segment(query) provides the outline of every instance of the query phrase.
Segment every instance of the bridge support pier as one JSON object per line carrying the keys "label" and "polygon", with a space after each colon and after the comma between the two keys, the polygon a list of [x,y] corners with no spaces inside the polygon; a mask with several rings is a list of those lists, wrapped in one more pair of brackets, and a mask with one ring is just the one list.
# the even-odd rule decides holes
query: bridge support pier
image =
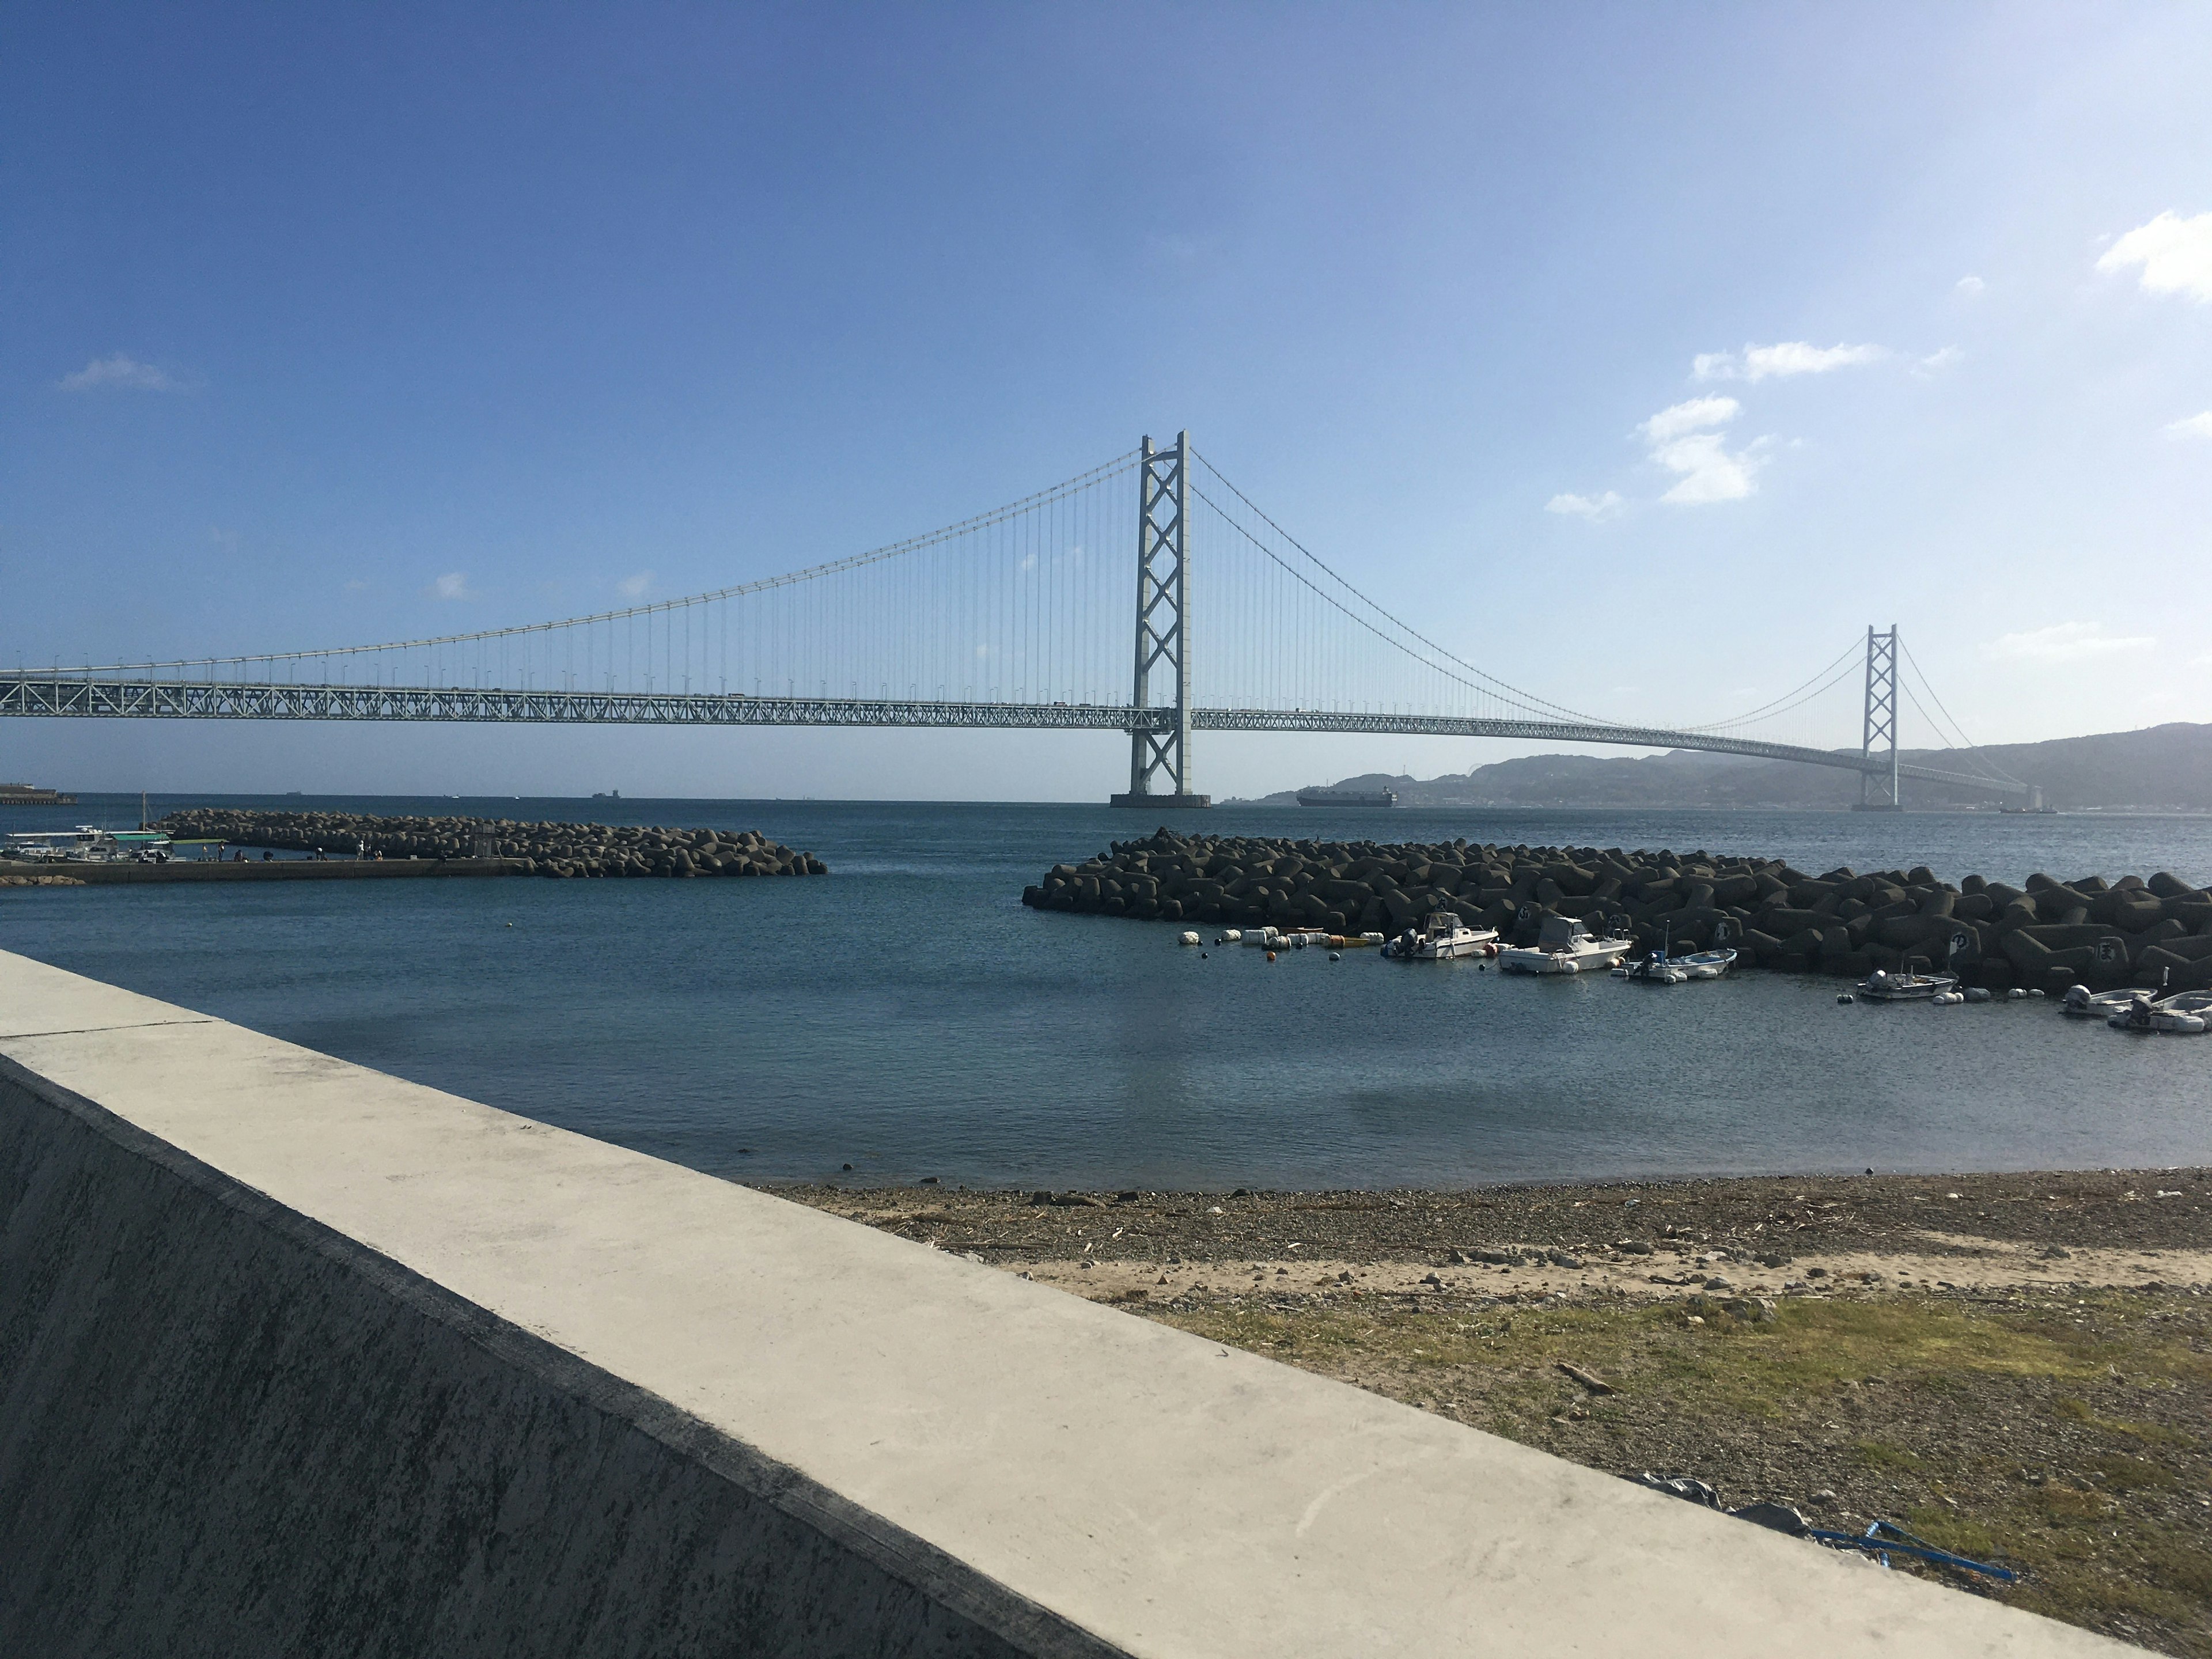
{"label": "bridge support pier", "polygon": [[1184,431],[1169,449],[1156,451],[1148,435],[1141,442],[1137,608],[1133,708],[1151,708],[1152,672],[1157,665],[1172,680],[1171,720],[1133,728],[1130,790],[1109,798],[1112,807],[1205,808],[1211,805],[1210,797],[1190,791],[1188,766],[1192,725],[1188,617],[1188,440]]}

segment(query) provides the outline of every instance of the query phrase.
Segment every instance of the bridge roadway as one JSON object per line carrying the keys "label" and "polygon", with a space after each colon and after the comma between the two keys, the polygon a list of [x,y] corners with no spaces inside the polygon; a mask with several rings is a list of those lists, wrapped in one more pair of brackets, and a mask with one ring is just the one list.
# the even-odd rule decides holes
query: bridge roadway
{"label": "bridge roadway", "polygon": [[[1139,709],[1126,705],[819,698],[710,693],[642,693],[161,681],[21,674],[0,678],[0,716],[523,723],[1155,731],[1172,726],[1172,708]],[[1864,754],[1662,728],[1517,719],[1310,710],[1199,708],[1190,711],[1194,730],[1360,733],[1512,738],[1699,750],[1817,765],[1887,777],[1891,767],[1887,753]],[[2027,789],[1966,774],[1905,764],[1896,769],[1903,778],[1975,787],[1991,793],[2025,797]]]}

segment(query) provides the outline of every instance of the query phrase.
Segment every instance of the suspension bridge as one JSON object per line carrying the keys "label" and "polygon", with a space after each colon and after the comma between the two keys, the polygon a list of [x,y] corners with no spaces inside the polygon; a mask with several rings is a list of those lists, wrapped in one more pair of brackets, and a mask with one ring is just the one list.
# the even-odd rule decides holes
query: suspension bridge
{"label": "suspension bridge", "polygon": [[[1130,736],[1129,786],[1114,805],[1158,808],[1206,806],[1191,768],[1194,732],[1291,732],[1498,738],[1702,750],[1856,770],[1866,807],[1897,810],[1904,780],[1924,780],[2010,799],[2032,793],[1966,742],[1893,627],[1868,632],[1794,690],[1729,720],[1694,726],[1626,722],[1577,711],[1506,684],[1386,608],[1292,538],[1191,447],[1186,433],[1168,446],[1140,447],[1048,489],[924,536],[762,580],[559,620],[381,643],[244,655],[0,672],[0,716],[71,718],[1109,730]],[[1858,747],[1822,747],[1760,735],[1795,715],[1802,723],[1849,689],[1860,693]],[[1900,694],[1960,758],[1956,770],[1902,763],[1898,744]]]}

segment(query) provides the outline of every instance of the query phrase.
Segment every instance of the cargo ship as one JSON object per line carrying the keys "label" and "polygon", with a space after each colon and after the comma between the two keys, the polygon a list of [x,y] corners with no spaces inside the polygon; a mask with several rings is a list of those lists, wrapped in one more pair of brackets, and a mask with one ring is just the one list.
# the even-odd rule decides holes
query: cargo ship
{"label": "cargo ship", "polygon": [[1299,791],[1296,798],[1301,807],[1366,807],[1395,808],[1400,804],[1396,791],[1386,788],[1379,791],[1358,791],[1321,788],[1309,788]]}
{"label": "cargo ship", "polygon": [[76,804],[76,798],[73,795],[50,789],[17,783],[0,783],[0,805],[65,805]]}

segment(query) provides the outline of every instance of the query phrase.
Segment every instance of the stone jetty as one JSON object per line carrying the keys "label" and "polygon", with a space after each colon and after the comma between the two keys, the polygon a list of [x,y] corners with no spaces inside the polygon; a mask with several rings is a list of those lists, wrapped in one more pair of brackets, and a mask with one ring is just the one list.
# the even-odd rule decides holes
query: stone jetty
{"label": "stone jetty", "polygon": [[1925,867],[1863,872],[1846,867],[1809,875],[1781,860],[1686,852],[1441,843],[1389,843],[1179,836],[1165,829],[1077,865],[1056,865],[1022,900],[1037,908],[1237,927],[1396,931],[1439,910],[1455,912],[1471,926],[1497,929],[1510,943],[1533,943],[1546,914],[1580,918],[1593,930],[1632,934],[1645,950],[1668,941],[1677,952],[1726,944],[1758,968],[1858,976],[1917,958],[1989,988],[2062,990],[2073,984],[2212,988],[2212,895],[2167,874],[2062,880],[2036,874],[2020,888],[1970,875],[1954,886]]}
{"label": "stone jetty", "polygon": [[552,877],[664,877],[823,875],[829,872],[821,860],[769,841],[757,832],[447,817],[389,817],[338,812],[299,812],[206,808],[180,811],[163,818],[159,827],[175,839],[218,839],[234,846],[354,856],[427,860],[499,859],[514,862],[519,872]]}

